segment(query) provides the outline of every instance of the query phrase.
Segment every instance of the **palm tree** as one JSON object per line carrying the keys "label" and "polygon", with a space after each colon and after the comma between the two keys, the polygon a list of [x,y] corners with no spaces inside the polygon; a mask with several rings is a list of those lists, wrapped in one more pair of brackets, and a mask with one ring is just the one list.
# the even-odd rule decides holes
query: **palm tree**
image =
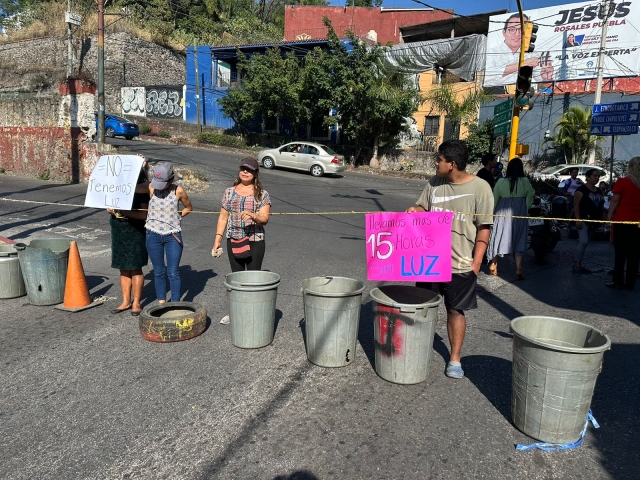
{"label": "palm tree", "polygon": [[443,82],[441,85],[429,91],[423,96],[423,100],[431,105],[432,109],[444,115],[450,122],[456,139],[459,135],[460,124],[469,124],[477,120],[478,112],[480,106],[493,100],[493,95],[482,89],[476,88],[463,95],[454,88],[453,84],[449,82]]}
{"label": "palm tree", "polygon": [[562,152],[566,163],[577,164],[583,162],[586,157],[593,151],[598,152],[602,150],[598,143],[603,142],[603,136],[590,136],[591,114],[591,109],[577,106],[570,106],[563,114],[556,124],[553,136],[546,138],[543,143],[551,142],[556,151]]}

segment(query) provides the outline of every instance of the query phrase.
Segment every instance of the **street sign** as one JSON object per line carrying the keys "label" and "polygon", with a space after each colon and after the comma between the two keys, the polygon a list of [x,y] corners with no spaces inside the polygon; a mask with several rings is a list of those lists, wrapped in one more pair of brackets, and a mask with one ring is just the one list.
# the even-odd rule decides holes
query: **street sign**
{"label": "street sign", "polygon": [[509,123],[504,123],[500,125],[496,126],[494,126],[494,136],[500,136],[505,135],[509,133],[511,129],[511,122],[507,122]]}
{"label": "street sign", "polygon": [[494,128],[494,136],[497,137],[504,135],[510,132],[513,113],[513,97],[493,107],[494,109],[494,114],[493,118]]}
{"label": "street sign", "polygon": [[82,16],[78,14],[68,11],[66,12],[65,13],[65,23],[68,23],[73,25],[80,26],[82,21]]}
{"label": "street sign", "polygon": [[600,136],[612,136],[637,134],[640,121],[640,102],[636,101],[632,102],[621,102],[609,104],[597,104],[592,107],[592,116],[590,128],[590,134]]}

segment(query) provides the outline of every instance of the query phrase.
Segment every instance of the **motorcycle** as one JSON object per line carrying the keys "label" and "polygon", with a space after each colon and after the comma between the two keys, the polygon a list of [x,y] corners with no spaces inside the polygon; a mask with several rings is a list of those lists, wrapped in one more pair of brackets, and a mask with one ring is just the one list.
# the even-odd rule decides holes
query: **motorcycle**
{"label": "motorcycle", "polygon": [[555,247],[561,239],[561,234],[560,227],[557,220],[544,219],[540,217],[555,218],[552,214],[554,201],[550,196],[544,195],[534,198],[534,205],[528,210],[530,217],[538,217],[528,220],[530,242],[529,243],[530,248],[534,251],[536,262],[540,264],[547,264],[546,257]]}

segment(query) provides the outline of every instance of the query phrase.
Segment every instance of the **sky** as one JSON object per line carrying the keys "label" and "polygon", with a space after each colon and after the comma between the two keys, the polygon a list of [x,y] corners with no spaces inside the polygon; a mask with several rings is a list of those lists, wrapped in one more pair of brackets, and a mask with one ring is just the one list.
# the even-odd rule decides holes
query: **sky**
{"label": "sky", "polygon": [[[438,8],[447,9],[452,9],[459,14],[468,15],[506,9],[512,12],[517,12],[517,4],[516,0],[477,0],[473,1],[467,0],[422,0],[423,2]],[[528,10],[558,5],[576,3],[583,0],[570,1],[538,0],[522,0],[523,9]],[[428,8],[412,0],[383,0],[382,6],[386,8],[392,8],[396,7],[426,8]],[[343,6],[346,2],[343,0],[330,0],[331,5],[336,6]]]}

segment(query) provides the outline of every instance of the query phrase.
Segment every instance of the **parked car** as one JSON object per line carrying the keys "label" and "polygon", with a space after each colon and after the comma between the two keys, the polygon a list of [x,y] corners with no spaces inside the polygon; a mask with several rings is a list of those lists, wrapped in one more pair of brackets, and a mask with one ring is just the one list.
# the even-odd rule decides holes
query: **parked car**
{"label": "parked car", "polygon": [[[140,135],[139,127],[136,123],[132,122],[125,118],[112,114],[105,113],[105,119],[104,124],[105,132],[105,136],[111,138],[118,136],[121,136],[128,140],[130,140]],[[95,113],[96,129],[96,133],[98,129],[98,112]]]}
{"label": "parked car", "polygon": [[275,149],[271,149],[260,151],[258,155],[258,161],[261,162],[265,169],[271,169],[275,167],[283,167],[293,169],[309,171],[312,176],[319,177],[327,173],[335,173],[342,172],[345,168],[345,161],[343,156],[338,154],[326,145],[310,142],[299,141],[286,144]]}
{"label": "parked car", "polygon": [[[556,179],[561,182],[570,178],[570,169],[579,168],[578,177],[583,181],[585,181],[585,174],[587,170],[594,168],[600,170],[600,181],[604,181],[609,185],[611,185],[609,172],[605,168],[593,165],[581,164],[562,164],[558,165],[552,166],[533,174],[534,178],[543,180],[552,179]],[[616,176],[614,172],[614,180],[615,182]]]}

